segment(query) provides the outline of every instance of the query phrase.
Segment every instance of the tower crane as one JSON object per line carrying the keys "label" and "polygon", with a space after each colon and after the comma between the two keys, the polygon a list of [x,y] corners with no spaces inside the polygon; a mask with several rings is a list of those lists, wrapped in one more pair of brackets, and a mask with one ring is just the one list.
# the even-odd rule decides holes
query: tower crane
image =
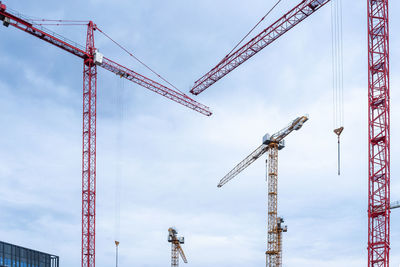
{"label": "tower crane", "polygon": [[177,235],[178,233],[176,229],[172,227],[171,226],[168,230],[169,234],[168,235],[168,240],[171,244],[171,267],[178,267],[179,265],[179,254],[184,262],[184,263],[188,263],[185,255],[181,246],[181,244],[184,244],[184,237],[178,237]]}
{"label": "tower crane", "polygon": [[308,116],[301,116],[292,121],[289,125],[271,136],[267,134],[263,137],[263,141],[261,145],[248,156],[238,164],[226,175],[219,182],[218,187],[221,187],[231,180],[265,153],[269,151],[268,159],[266,163],[268,170],[268,232],[266,258],[267,263],[267,267],[278,267],[282,266],[282,232],[287,232],[287,226],[283,226],[284,221],[283,218],[277,216],[278,200],[278,150],[285,148],[285,142],[284,138],[289,135],[293,130],[299,130],[308,119]]}
{"label": "tower crane", "polygon": [[0,19],[6,27],[12,26],[50,44],[62,49],[83,60],[83,129],[82,176],[82,236],[81,251],[82,267],[95,267],[95,241],[96,191],[96,125],[97,103],[97,67],[100,67],[117,75],[165,97],[188,108],[207,116],[212,114],[208,107],[202,104],[197,102],[186,95],[150,79],[108,58],[103,56],[95,46],[94,33],[96,30],[102,32],[98,26],[92,21],[87,22],[87,31],[86,46],[82,46],[40,25],[34,20],[7,8],[5,4],[0,1]]}

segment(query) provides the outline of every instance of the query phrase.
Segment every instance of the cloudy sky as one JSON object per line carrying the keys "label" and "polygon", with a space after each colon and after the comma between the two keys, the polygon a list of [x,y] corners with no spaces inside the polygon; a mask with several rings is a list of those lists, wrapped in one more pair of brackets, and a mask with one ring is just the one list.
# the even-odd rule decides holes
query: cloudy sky
{"label": "cloudy sky", "polygon": [[[98,76],[97,211],[96,262],[99,267],[111,266],[114,262],[114,239],[120,239],[120,266],[168,266],[170,262],[170,245],[167,241],[167,228],[174,225],[186,240],[184,247],[190,266],[248,267],[264,265],[266,244],[266,191],[264,159],[260,159],[229,184],[220,189],[216,187],[219,179],[260,144],[263,134],[276,132],[297,116],[308,113],[311,118],[301,130],[287,137],[286,148],[279,153],[279,214],[285,218],[289,229],[283,240],[284,266],[343,267],[365,266],[367,259],[367,55],[366,0],[360,1],[344,1],[344,88],[345,128],[342,138],[342,176],[336,176],[336,138],[333,133],[331,73],[330,5],[326,6],[262,52],[195,99],[213,108],[214,116],[205,117],[101,69]],[[55,254],[61,256],[61,266],[79,266],[81,239],[81,173],[82,63],[80,59],[13,28],[0,27],[0,178],[0,240]],[[11,8],[35,17],[57,19],[92,19],[102,29],[131,50],[140,58],[186,92],[198,78],[216,64],[268,10],[276,1],[202,0],[145,0],[33,1],[4,1]],[[392,200],[400,200],[400,139],[400,94],[400,51],[400,17],[393,11],[400,10],[398,1],[391,2],[392,186]],[[106,56],[150,77],[155,77],[108,40],[97,33],[96,45]],[[400,265],[400,209],[392,212],[392,234],[391,267]],[[85,41],[85,26],[59,28],[53,29],[82,45]],[[262,29],[300,1],[284,0],[256,32]],[[116,227],[118,219],[118,198],[120,202],[120,227]]]}

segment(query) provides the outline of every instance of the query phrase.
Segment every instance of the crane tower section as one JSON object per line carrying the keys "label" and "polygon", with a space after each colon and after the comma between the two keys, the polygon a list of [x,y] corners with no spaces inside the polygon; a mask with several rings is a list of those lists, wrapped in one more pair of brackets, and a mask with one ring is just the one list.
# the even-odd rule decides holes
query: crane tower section
{"label": "crane tower section", "polygon": [[180,255],[185,264],[186,262],[187,264],[187,259],[181,246],[181,244],[184,244],[184,237],[178,237],[177,235],[178,233],[176,229],[172,227],[171,226],[168,230],[169,234],[168,235],[168,240],[171,244],[171,267],[178,267],[179,265],[179,257]]}
{"label": "crane tower section", "polygon": [[368,211],[368,267],[389,267],[390,236],[390,107],[389,72],[389,43],[388,10],[388,0],[368,0],[368,94],[369,116],[369,188]]}
{"label": "crane tower section", "polygon": [[269,145],[269,153],[267,162],[268,168],[268,179],[267,177],[268,185],[268,224],[267,245],[267,249],[266,253],[267,257],[266,261],[267,263],[267,267],[271,267],[280,266],[278,262],[282,258],[278,240],[278,230],[277,226],[278,220],[277,221],[278,197],[278,146],[275,142]]}
{"label": "crane tower section", "polygon": [[[267,244],[266,259],[267,267],[278,267],[282,266],[282,233],[284,229],[282,227],[283,219],[277,216],[278,212],[278,151],[284,148],[285,144],[283,139],[278,142],[271,141],[271,137],[267,134],[263,139],[263,144],[268,146],[268,159],[266,162],[268,173],[267,177],[268,189],[268,224]],[[289,133],[287,128],[280,132],[279,136]],[[285,232],[287,231],[287,227],[285,227]]]}
{"label": "crane tower section", "polygon": [[82,145],[83,143],[82,162],[82,247],[81,251],[82,263],[82,267],[86,267],[95,266],[95,221],[96,207],[95,203],[96,195],[96,117],[97,71],[97,67],[95,63],[94,56],[96,50],[94,44],[94,24],[90,20],[88,27],[87,36],[86,53],[91,56],[84,60],[83,69],[83,135]]}

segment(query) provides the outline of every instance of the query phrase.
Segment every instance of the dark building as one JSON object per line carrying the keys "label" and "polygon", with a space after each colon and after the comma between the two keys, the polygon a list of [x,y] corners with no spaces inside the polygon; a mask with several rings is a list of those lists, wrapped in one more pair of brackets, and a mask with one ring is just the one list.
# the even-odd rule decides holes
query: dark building
{"label": "dark building", "polygon": [[0,241],[0,267],[59,267],[59,257],[57,256],[44,253],[30,249],[25,248]]}

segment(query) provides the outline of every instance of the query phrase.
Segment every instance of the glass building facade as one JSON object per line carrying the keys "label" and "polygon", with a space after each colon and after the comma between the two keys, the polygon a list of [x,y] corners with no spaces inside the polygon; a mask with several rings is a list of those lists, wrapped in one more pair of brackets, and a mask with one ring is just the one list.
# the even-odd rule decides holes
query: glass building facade
{"label": "glass building facade", "polygon": [[30,249],[25,248],[0,241],[0,267],[59,267],[59,257],[57,256],[44,253]]}

